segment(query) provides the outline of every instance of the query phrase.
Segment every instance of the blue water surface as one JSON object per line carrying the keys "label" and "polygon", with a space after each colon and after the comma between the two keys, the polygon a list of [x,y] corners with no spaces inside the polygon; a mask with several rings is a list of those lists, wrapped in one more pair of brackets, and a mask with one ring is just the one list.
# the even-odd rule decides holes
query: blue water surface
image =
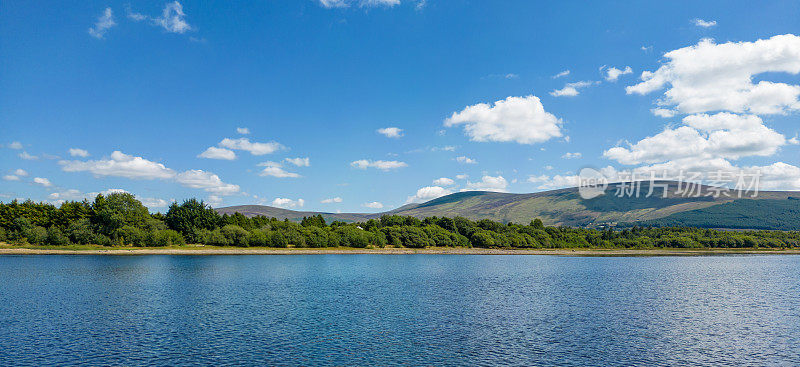
{"label": "blue water surface", "polygon": [[0,365],[456,365],[460,366],[537,365],[645,366],[662,365],[800,365],[800,256],[619,257],[496,256],[466,255],[107,256],[31,256],[0,256]]}

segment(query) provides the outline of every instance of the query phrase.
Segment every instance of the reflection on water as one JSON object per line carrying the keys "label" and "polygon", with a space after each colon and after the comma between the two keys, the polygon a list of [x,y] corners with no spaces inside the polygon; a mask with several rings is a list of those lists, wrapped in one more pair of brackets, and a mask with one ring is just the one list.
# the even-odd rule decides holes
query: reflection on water
{"label": "reflection on water", "polygon": [[753,256],[604,258],[530,256],[377,255],[294,255],[282,256],[0,256],[0,364],[178,365],[182,364],[323,365],[533,365],[795,365],[800,363],[800,256]]}

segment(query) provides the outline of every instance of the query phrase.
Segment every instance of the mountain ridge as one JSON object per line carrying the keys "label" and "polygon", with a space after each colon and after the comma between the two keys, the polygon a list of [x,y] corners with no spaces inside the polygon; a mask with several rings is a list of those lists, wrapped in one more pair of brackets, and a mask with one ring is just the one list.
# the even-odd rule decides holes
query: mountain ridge
{"label": "mountain ridge", "polygon": [[[378,213],[336,213],[309,211],[300,211],[257,205],[230,206],[216,209],[220,214],[242,213],[247,216],[262,215],[299,222],[303,217],[321,214],[327,221],[340,220],[348,222],[361,221],[378,218],[383,215],[406,215],[421,218],[432,216],[462,216],[473,220],[488,219],[503,222],[526,224],[536,217],[548,225],[564,225],[574,227],[593,227],[622,225],[683,223],[686,219],[679,214],[691,212],[690,218],[703,218],[704,210],[724,204],[748,200],[777,200],[773,202],[763,202],[759,205],[730,205],[724,208],[727,212],[720,214],[718,208],[713,211],[715,218],[723,218],[736,229],[735,218],[750,218],[741,225],[757,223],[759,216],[771,216],[784,212],[789,215],[800,209],[800,200],[786,201],[795,198],[800,198],[800,191],[759,191],[756,198],[740,198],[736,195],[715,197],[706,195],[685,197],[676,194],[680,188],[679,183],[674,181],[655,181],[651,190],[649,181],[639,181],[640,196],[620,197],[618,188],[610,187],[605,190],[603,195],[590,199],[582,199],[577,188],[566,188],[530,193],[505,193],[485,191],[474,191],[458,192],[416,204],[407,204],[391,210]],[[713,186],[700,185],[698,190],[717,191]],[[750,211],[737,214],[736,210]],[[668,195],[662,195],[665,188]],[[659,222],[663,218],[671,219]]]}

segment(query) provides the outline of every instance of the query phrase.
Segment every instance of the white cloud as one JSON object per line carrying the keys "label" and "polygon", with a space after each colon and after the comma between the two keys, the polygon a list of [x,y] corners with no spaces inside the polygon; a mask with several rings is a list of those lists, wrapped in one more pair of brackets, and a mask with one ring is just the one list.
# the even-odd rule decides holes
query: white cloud
{"label": "white cloud", "polygon": [[627,66],[623,69],[618,69],[614,67],[609,67],[611,68],[606,69],[606,73],[605,80],[607,81],[614,82],[618,80],[621,75],[633,74],[633,69],[629,66]]}
{"label": "white cloud", "polygon": [[452,179],[444,177],[437,179],[433,181],[433,184],[437,186],[450,186],[454,184],[456,182]]}
{"label": "white cloud", "polygon": [[593,81],[577,81],[579,82],[568,83],[561,89],[551,91],[550,94],[555,97],[560,97],[564,96],[568,97],[572,97],[576,96],[580,94],[579,89],[586,88],[597,83]]}
{"label": "white cloud", "polygon": [[189,170],[181,173],[176,176],[176,181],[183,186],[196,189],[201,189],[219,195],[231,195],[239,192],[240,188],[238,185],[225,183],[220,179],[218,175],[202,170]]}
{"label": "white cloud", "polygon": [[650,111],[655,115],[664,118],[669,118],[673,117],[677,114],[676,111],[668,109],[662,108],[654,108]]}
{"label": "white cloud", "polygon": [[720,159],[736,159],[749,156],[769,156],[774,154],[779,147],[788,144],[784,136],[765,126],[760,118],[754,115],[739,115],[723,112],[714,115],[700,114],[687,116],[683,120],[684,126],[676,128],[668,128],[658,134],[644,139],[627,147],[614,147],[604,152],[604,156],[624,164],[656,163],[685,158],[703,160]]}
{"label": "white cloud", "polygon": [[297,157],[299,158],[285,158],[284,161],[285,161],[299,167],[306,167],[310,166],[310,159],[307,157],[303,158]]}
{"label": "white cloud", "polygon": [[19,158],[26,160],[35,160],[39,159],[39,157],[28,153],[26,151],[22,151],[22,152],[18,154]]}
{"label": "white cloud", "polygon": [[237,133],[244,135],[250,134],[250,132],[249,128],[245,127],[237,127],[236,132],[237,130]]}
{"label": "white cloud", "polygon": [[[361,7],[377,7],[379,6],[392,7],[400,4],[400,0],[330,0],[319,0],[320,6],[327,8],[344,8],[348,7],[353,3],[357,3]],[[416,7],[418,11],[425,6],[425,2],[421,1]]]}
{"label": "white cloud", "polygon": [[566,152],[562,157],[562,158],[567,159],[575,159],[583,157],[581,156],[583,155],[579,152]]}
{"label": "white cloud", "polygon": [[89,197],[88,195],[76,189],[69,189],[64,191],[52,192],[48,196],[51,200],[55,200],[61,202],[68,200],[82,200]]}
{"label": "white cloud", "polygon": [[257,165],[265,167],[259,175],[262,176],[268,176],[280,178],[297,178],[301,177],[299,174],[291,172],[285,171],[280,163],[270,161],[266,161]]}
{"label": "white cloud", "polygon": [[321,201],[321,203],[327,204],[334,203],[339,203],[343,202],[343,199],[340,197],[335,197],[331,198],[328,198]]}
{"label": "white cloud", "polygon": [[372,202],[370,202],[362,204],[363,208],[364,207],[375,209],[379,209],[384,207],[385,206],[381,203],[376,201]]}
{"label": "white cloud", "polygon": [[505,192],[508,185],[507,180],[502,176],[495,176],[484,175],[480,182],[468,182],[465,189],[461,191],[490,191]]}
{"label": "white cloud", "polygon": [[326,8],[342,8],[347,7],[350,5],[344,0],[319,0],[321,6],[325,7]]}
{"label": "white cloud", "polygon": [[537,189],[547,190],[554,189],[572,187],[578,186],[579,182],[579,176],[575,175],[556,175],[552,176],[542,175],[540,176],[531,176],[526,180],[529,182],[538,184]]}
{"label": "white cloud", "polygon": [[768,114],[781,114],[800,109],[800,86],[763,80],[753,84],[754,76],[769,72],[796,74],[800,71],[800,37],[790,34],[749,42],[730,42],[716,45],[713,40],[704,39],[696,45],[682,48],[668,52],[663,56],[668,60],[654,72],[644,71],[641,76],[642,82],[625,88],[628,94],[647,94],[666,87],[666,91],[658,103],[661,108],[674,107],[678,112],[690,114],[717,111],[727,111],[739,113]]}
{"label": "white cloud", "polygon": [[52,183],[47,178],[35,177],[33,180],[34,183],[41,185],[45,187],[51,187],[52,185]]}
{"label": "white cloud", "polygon": [[90,155],[87,150],[76,148],[70,148],[68,151],[69,155],[75,157],[87,157]]}
{"label": "white cloud", "polygon": [[397,161],[386,161],[382,160],[372,161],[365,159],[355,161],[351,162],[351,166],[355,168],[360,169],[375,168],[384,171],[406,167],[408,166],[405,162]]}
{"label": "white cloud", "polygon": [[8,147],[11,149],[18,150],[23,149],[23,145],[18,141],[13,141],[15,142],[11,142]]}
{"label": "white cloud", "polygon": [[205,151],[198,155],[198,157],[203,158],[211,159],[230,160],[234,160],[237,158],[235,152],[231,150],[224,148],[212,147],[208,147]]}
{"label": "white cloud", "polygon": [[236,139],[224,138],[219,144],[220,146],[231,149],[242,150],[250,152],[253,155],[261,155],[270,154],[276,151],[284,148],[284,146],[279,143],[275,142],[262,143],[258,142],[252,142],[246,138],[240,138]]}
{"label": "white cloud", "polygon": [[140,202],[145,206],[149,208],[164,208],[171,204],[170,203],[170,202],[166,200],[158,198],[139,198]]}
{"label": "white cloud", "polygon": [[376,132],[385,136],[389,138],[399,138],[403,136],[403,129],[402,129],[395,127],[385,127],[387,128],[383,128],[376,130]]}
{"label": "white cloud", "polygon": [[465,174],[458,174],[460,175],[455,175],[456,179],[463,180],[467,179],[469,176]]}
{"label": "white cloud", "polygon": [[272,202],[272,206],[283,208],[288,208],[303,207],[305,202],[303,199],[294,200],[287,198],[275,198]]}
{"label": "white cloud", "polygon": [[107,31],[111,28],[116,25],[114,20],[112,8],[107,7],[101,16],[99,16],[93,27],[88,28],[88,33],[93,37],[99,39],[103,39]]}
{"label": "white cloud", "polygon": [[553,80],[554,79],[560,78],[566,76],[570,74],[570,70],[564,70],[552,76]]}
{"label": "white cloud", "polygon": [[28,176],[28,172],[22,169],[16,169],[13,174],[19,176],[24,177]]}
{"label": "white cloud", "polygon": [[361,0],[360,2],[360,6],[363,7],[375,7],[379,6],[392,7],[400,4],[400,0]]}
{"label": "white cloud", "polygon": [[438,186],[426,186],[428,187],[423,187],[418,190],[415,195],[408,197],[406,203],[419,203],[426,202],[433,199],[443,196],[451,194],[452,192],[451,190]]}
{"label": "white cloud", "polygon": [[18,181],[20,180],[19,176],[8,174],[10,175],[5,175],[3,176],[3,180],[8,181]]}
{"label": "white cloud", "polygon": [[193,29],[186,21],[186,17],[181,4],[177,1],[166,4],[160,17],[155,17],[133,12],[128,8],[128,17],[135,21],[147,20],[153,25],[161,27],[168,32],[182,34]]}
{"label": "white cloud", "polygon": [[137,157],[125,154],[119,151],[115,151],[111,154],[110,159],[82,161],[60,161],[63,171],[70,172],[89,172],[97,176],[108,176],[123,177],[133,179],[169,179],[175,177],[175,172],[162,164],[150,161],[141,157]]}
{"label": "white cloud", "polygon": [[476,164],[478,163],[477,160],[464,156],[459,156],[455,158],[458,163],[467,164]]}
{"label": "white cloud", "polygon": [[530,95],[525,97],[508,97],[504,100],[496,101],[493,105],[482,103],[466,107],[460,112],[455,112],[443,123],[447,127],[464,124],[464,129],[471,141],[486,142],[516,142],[522,144],[529,144],[540,143],[562,135],[560,127],[562,121],[550,113],[546,112],[538,97]]}
{"label": "white cloud", "polygon": [[692,21],[695,26],[706,28],[712,27],[717,25],[717,22],[713,20],[707,21],[702,19],[696,18],[692,20]]}
{"label": "white cloud", "polygon": [[222,205],[223,203],[223,198],[217,195],[209,195],[205,201],[207,203],[212,207],[218,207]]}

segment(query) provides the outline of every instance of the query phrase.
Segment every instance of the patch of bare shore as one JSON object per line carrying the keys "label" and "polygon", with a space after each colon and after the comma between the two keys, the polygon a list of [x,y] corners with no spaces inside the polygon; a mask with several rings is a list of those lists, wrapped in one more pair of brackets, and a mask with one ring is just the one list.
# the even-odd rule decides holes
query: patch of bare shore
{"label": "patch of bare shore", "polygon": [[545,255],[568,256],[697,256],[743,254],[800,254],[800,249],[660,249],[589,249],[585,248],[567,249],[495,249],[473,248],[428,248],[422,249],[400,248],[369,248],[365,249],[345,248],[322,248],[318,249],[302,248],[250,248],[189,246],[162,248],[149,248],[121,247],[109,248],[95,247],[73,248],[45,248],[10,246],[0,246],[0,255],[305,255],[328,254],[379,254],[390,255],[423,254],[480,255]]}

